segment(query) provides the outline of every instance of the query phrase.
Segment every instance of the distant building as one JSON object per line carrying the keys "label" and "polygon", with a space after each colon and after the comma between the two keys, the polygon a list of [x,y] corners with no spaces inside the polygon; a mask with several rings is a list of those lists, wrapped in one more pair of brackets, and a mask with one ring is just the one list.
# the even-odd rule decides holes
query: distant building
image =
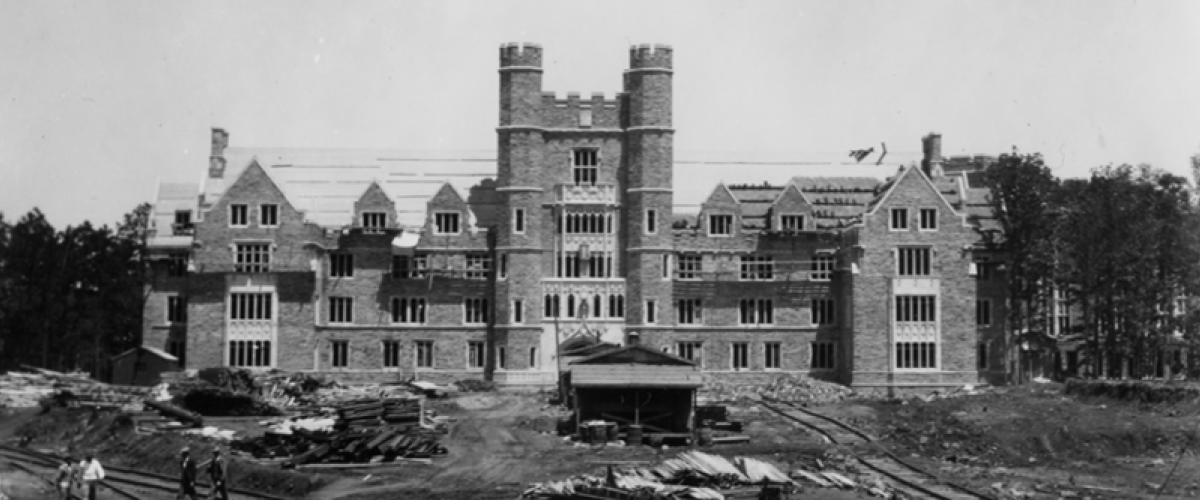
{"label": "distant building", "polygon": [[805,373],[867,390],[919,390],[973,383],[1002,373],[1000,334],[1005,316],[1002,270],[980,244],[980,231],[995,229],[984,191],[961,163],[942,159],[940,135],[926,136],[922,164],[902,167],[886,180],[872,177],[781,177],[776,185],[716,185],[697,214],[674,214],[672,91],[672,48],[660,45],[634,46],[622,91],[614,98],[570,94],[564,101],[542,90],[542,48],[531,44],[506,44],[500,50],[500,115],[495,163],[480,163],[450,152],[418,156],[401,151],[232,149],[226,131],[213,129],[210,165],[200,185],[162,184],[155,200],[153,250],[158,259],[145,318],[145,343],[177,355],[186,367],[231,366],[326,372],[348,381],[415,376],[435,380],[481,377],[488,366],[502,384],[552,385],[560,342],[582,334],[620,345],[637,335],[641,344],[694,361],[707,376],[756,383],[783,373]]}

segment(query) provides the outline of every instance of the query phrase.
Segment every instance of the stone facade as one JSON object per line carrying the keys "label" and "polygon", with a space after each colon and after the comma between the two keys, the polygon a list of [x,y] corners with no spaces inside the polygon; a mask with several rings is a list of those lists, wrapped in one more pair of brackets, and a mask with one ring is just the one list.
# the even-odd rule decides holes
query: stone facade
{"label": "stone facade", "polygon": [[[717,185],[696,216],[673,214],[672,48],[655,44],[632,47],[623,91],[614,97],[569,95],[565,101],[542,91],[542,48],[531,44],[505,44],[500,51],[500,106],[495,176],[463,192],[447,182],[423,202],[421,227],[406,227],[399,221],[414,210],[391,190],[407,174],[363,174],[378,164],[347,171],[335,184],[361,187],[297,196],[297,186],[325,181],[290,172],[294,165],[264,155],[238,170],[224,158],[230,135],[214,129],[208,176],[194,208],[194,231],[181,247],[177,237],[152,248],[163,257],[187,255],[187,277],[166,277],[166,264],[157,265],[146,313],[146,344],[178,351],[187,368],[228,365],[318,372],[352,382],[416,377],[440,381],[491,376],[506,384],[546,385],[554,382],[557,345],[572,335],[591,334],[615,343],[638,342],[698,360],[709,378],[759,384],[784,373],[806,374],[871,390],[919,390],[974,382],[1003,371],[997,344],[1003,325],[1003,283],[974,277],[972,262],[979,258],[980,199],[969,199],[967,173],[941,169],[940,136],[927,137],[923,165],[902,167],[891,179],[798,177],[782,185]],[[934,319],[917,325],[898,322],[898,295],[933,296]],[[936,355],[921,367],[902,366],[898,345],[914,335],[933,340]],[[906,248],[929,250],[928,271],[900,274],[899,253]],[[167,324],[165,308],[168,296],[186,297],[186,320]],[[977,327],[977,301],[990,300],[990,323]],[[345,214],[338,223],[315,223],[309,211]],[[896,208],[908,209],[905,229],[892,227]]]}

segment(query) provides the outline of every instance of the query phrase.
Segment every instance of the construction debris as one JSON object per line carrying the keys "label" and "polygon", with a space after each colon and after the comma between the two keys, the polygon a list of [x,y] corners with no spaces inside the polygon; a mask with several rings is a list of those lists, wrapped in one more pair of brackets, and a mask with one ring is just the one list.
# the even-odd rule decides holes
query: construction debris
{"label": "construction debris", "polygon": [[733,462],[723,457],[696,451],[688,451],[652,467],[633,467],[610,473],[610,477],[583,475],[560,481],[536,484],[523,493],[522,498],[551,498],[570,499],[601,498],[629,498],[636,494],[638,498],[663,499],[723,499],[727,497],[720,491],[740,486],[783,486],[791,490],[797,484],[772,465],[758,460],[737,457]]}
{"label": "construction debris", "polygon": [[84,372],[65,373],[28,366],[22,367],[30,372],[11,371],[0,376],[0,407],[34,407],[51,402],[66,406],[84,406],[108,408],[139,409],[143,399],[152,392],[153,387],[111,385],[102,383],[92,379]]}
{"label": "construction debris", "polygon": [[271,426],[263,437],[238,440],[232,444],[232,448],[260,459],[286,458],[285,466],[296,467],[315,463],[369,465],[411,459],[427,459],[448,452],[439,442],[439,435],[445,431],[445,426],[423,409],[422,399],[406,398],[364,399],[347,402],[314,414],[278,421],[266,420]]}
{"label": "construction debris", "polygon": [[857,397],[855,391],[843,385],[818,380],[797,374],[788,374],[779,376],[767,384],[741,384],[713,378],[706,379],[704,386],[698,392],[699,399],[709,401],[747,402],[768,399],[815,405],[829,404]]}
{"label": "construction debris", "polygon": [[194,427],[203,427],[203,417],[198,414],[177,406],[167,401],[160,401],[146,400],[143,404],[156,410],[164,416],[173,418],[183,423],[188,424]]}

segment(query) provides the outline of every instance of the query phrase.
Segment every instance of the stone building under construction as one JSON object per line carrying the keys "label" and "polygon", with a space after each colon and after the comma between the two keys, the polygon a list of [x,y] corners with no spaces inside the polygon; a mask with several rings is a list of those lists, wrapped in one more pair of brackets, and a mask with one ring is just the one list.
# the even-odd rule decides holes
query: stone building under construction
{"label": "stone building under construction", "polygon": [[810,177],[798,171],[754,185],[715,184],[697,212],[676,213],[672,109],[673,49],[662,45],[633,46],[620,94],[559,97],[542,89],[542,48],[529,43],[501,46],[498,142],[493,160],[475,161],[446,150],[435,154],[385,150],[231,148],[229,133],[214,128],[210,163],[199,184],[162,183],[156,195],[151,249],[156,259],[145,319],[144,344],[173,354],[188,368],[227,366],[313,371],[350,381],[419,377],[433,381],[491,376],[502,385],[553,385],[559,344],[583,334],[616,344],[640,343],[697,362],[705,376],[758,382],[782,373],[803,373],[865,389],[925,389],[972,383],[1000,374],[1004,291],[1000,268],[979,242],[995,226],[971,159],[947,163],[937,134],[923,138],[923,160],[875,177]]}

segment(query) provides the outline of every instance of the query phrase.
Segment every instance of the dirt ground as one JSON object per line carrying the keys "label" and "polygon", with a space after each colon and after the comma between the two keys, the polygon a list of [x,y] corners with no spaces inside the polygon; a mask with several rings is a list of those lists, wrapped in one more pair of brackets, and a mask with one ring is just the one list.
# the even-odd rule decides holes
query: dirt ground
{"label": "dirt ground", "polygon": [[[530,483],[564,479],[577,474],[602,475],[606,467],[592,463],[598,461],[641,461],[656,462],[674,456],[686,448],[652,449],[648,447],[578,447],[553,433],[553,421],[558,414],[546,408],[545,397],[531,394],[486,393],[466,395],[440,406],[440,412],[459,419],[443,442],[450,454],[435,459],[432,465],[409,465],[363,470],[352,476],[344,477],[309,498],[367,500],[401,498],[418,498],[434,500],[493,498],[515,499]],[[766,412],[753,410],[740,412],[739,417],[748,422],[747,431],[753,438],[751,443],[712,447],[704,451],[727,456],[751,456],[768,460],[784,468],[791,463],[810,463],[824,453],[826,447],[815,438]],[[854,493],[830,490],[815,492],[804,498],[853,499],[868,498]]]}
{"label": "dirt ground", "polygon": [[[177,457],[180,449],[187,445],[198,459],[208,459],[213,446],[225,444],[197,436],[179,435],[170,433],[146,434],[135,432],[132,421],[126,416],[113,411],[57,408],[43,414],[37,409],[18,412],[0,419],[0,441],[9,442],[13,439],[25,439],[31,448],[54,453],[80,455],[94,452],[102,464],[173,476],[179,473]],[[311,474],[300,473],[252,464],[230,457],[230,482],[237,487],[273,494],[300,498],[325,484]],[[250,430],[262,431],[251,426]]]}
{"label": "dirt ground", "polygon": [[1064,394],[1059,384],[1032,384],[1027,386],[994,389],[977,395],[928,401],[913,399],[898,401],[848,402],[814,409],[837,417],[875,435],[898,456],[950,479],[1002,497],[1058,498],[1063,497],[1122,498],[1153,498],[1157,488],[1167,482],[1161,496],[1193,497],[1200,493],[1200,459],[1197,455],[1200,404],[1149,406],[1103,398],[1080,398]]}
{"label": "dirt ground", "polygon": [[[1022,387],[992,389],[976,395],[942,399],[856,400],[813,408],[868,431],[896,455],[948,479],[1003,498],[1153,498],[1157,486],[1167,483],[1162,498],[1193,498],[1200,495],[1200,434],[1200,403],[1149,406],[1065,395],[1058,384],[1036,384]],[[278,477],[303,483],[270,485],[276,493],[297,498],[368,500],[390,498],[457,499],[515,498],[532,483],[565,479],[578,474],[603,475],[603,461],[660,461],[681,452],[683,448],[599,447],[577,445],[555,434],[555,421],[565,413],[546,404],[545,394],[477,393],[429,403],[440,413],[456,420],[442,442],[450,452],[428,464],[406,464],[354,470],[295,473]],[[156,469],[169,465],[150,451],[159,446],[174,453],[179,436],[153,438],[112,432],[112,423],[66,412],[40,416],[24,413],[0,415],[0,441],[37,428],[42,441],[107,452],[112,463]],[[745,422],[749,443],[716,446],[703,450],[728,457],[745,456],[768,460],[787,472],[801,465],[812,467],[820,460],[824,467],[844,461],[848,451],[870,453],[869,449],[849,450],[829,446],[810,433],[757,406],[731,406],[731,417]],[[14,498],[41,498],[44,482],[0,465],[0,491]],[[867,498],[851,492],[809,489],[803,498]],[[267,476],[255,476],[258,481],[281,481]]]}

